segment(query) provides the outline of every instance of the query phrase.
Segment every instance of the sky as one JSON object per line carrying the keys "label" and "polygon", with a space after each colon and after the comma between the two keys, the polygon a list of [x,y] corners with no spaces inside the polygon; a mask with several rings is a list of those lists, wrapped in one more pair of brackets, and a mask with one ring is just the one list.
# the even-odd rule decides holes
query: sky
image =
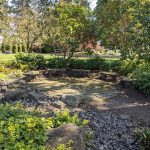
{"label": "sky", "polygon": [[90,0],[91,4],[90,5],[93,10],[96,6],[97,0]]}

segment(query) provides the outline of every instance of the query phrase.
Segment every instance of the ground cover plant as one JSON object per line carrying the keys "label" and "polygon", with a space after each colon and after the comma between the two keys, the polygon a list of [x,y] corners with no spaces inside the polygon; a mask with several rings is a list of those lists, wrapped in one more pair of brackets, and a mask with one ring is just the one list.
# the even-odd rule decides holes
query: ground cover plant
{"label": "ground cover plant", "polygon": [[141,145],[141,149],[145,150],[149,150],[150,146],[150,129],[149,128],[145,128],[141,130],[140,130],[136,133],[137,139],[140,141]]}
{"label": "ground cover plant", "polygon": [[[12,149],[16,150],[25,149],[25,150],[32,149],[38,149],[36,150],[46,149],[45,144],[46,144],[47,136],[46,132],[48,128],[55,128],[63,124],[69,123],[73,123],[79,126],[85,125],[89,123],[88,122],[87,120],[80,121],[78,117],[78,114],[70,115],[70,114],[67,110],[59,113],[56,113],[54,117],[47,118],[39,117],[39,116],[38,112],[25,110],[22,105],[18,103],[17,105],[11,106],[10,104],[0,105],[0,149]],[[59,147],[63,147],[63,145],[59,145],[57,150],[59,150]]]}

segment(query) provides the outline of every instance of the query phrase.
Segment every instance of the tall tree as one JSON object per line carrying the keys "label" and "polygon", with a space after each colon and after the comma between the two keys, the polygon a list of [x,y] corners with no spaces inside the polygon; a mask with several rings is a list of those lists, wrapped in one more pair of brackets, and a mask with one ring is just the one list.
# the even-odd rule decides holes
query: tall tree
{"label": "tall tree", "polygon": [[143,54],[149,54],[150,48],[148,40],[149,39],[150,31],[149,20],[150,8],[150,4],[149,0],[128,0],[124,1],[116,0],[117,1],[109,0],[98,0],[98,4],[96,10],[97,25],[99,36],[101,40],[103,45],[107,47],[117,48],[121,50],[122,56],[125,58],[132,58],[136,56],[137,56],[142,59]]}

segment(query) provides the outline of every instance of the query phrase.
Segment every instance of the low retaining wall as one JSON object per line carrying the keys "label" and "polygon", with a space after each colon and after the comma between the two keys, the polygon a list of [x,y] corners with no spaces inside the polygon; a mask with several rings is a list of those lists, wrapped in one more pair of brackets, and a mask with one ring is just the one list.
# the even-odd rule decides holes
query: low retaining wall
{"label": "low retaining wall", "polygon": [[68,70],[64,69],[48,69],[47,72],[48,77],[52,77],[53,76],[58,77],[59,75],[59,77],[63,76],[78,77],[89,77],[90,73],[90,70],[75,69]]}

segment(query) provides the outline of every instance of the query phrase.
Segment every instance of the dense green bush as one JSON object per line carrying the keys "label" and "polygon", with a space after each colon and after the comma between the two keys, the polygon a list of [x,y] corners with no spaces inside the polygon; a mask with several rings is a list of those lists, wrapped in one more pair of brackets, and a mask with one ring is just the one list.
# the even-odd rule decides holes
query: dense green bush
{"label": "dense green bush", "polygon": [[44,56],[40,55],[32,54],[27,54],[29,55],[20,53],[17,55],[16,56],[16,60],[18,64],[25,65],[30,69],[44,69],[46,66],[46,59],[45,61]]}
{"label": "dense green bush", "polygon": [[116,66],[118,61],[116,60],[107,60],[99,58],[87,59],[70,59],[68,60],[61,57],[52,57],[46,60],[43,55],[29,54],[25,54],[19,53],[21,54],[16,55],[16,60],[17,64],[25,65],[30,69],[43,69],[47,67],[48,68],[62,68],[75,69],[79,69],[96,70],[101,70],[106,71],[113,70]]}
{"label": "dense green bush", "polygon": [[62,58],[58,58],[54,57],[55,58],[51,58],[48,60],[47,67],[50,68],[62,68],[79,69],[96,70],[101,70],[106,71],[113,70],[115,67],[116,61],[114,60],[107,60],[99,58],[87,59],[74,59],[66,60]]}
{"label": "dense green bush", "polygon": [[27,149],[40,149],[44,148],[46,139],[46,123],[45,119],[41,118],[39,118],[33,113],[27,112],[18,106],[12,107],[9,105],[0,105],[0,149],[10,149],[14,150]]}
{"label": "dense green bush", "polygon": [[134,73],[134,76],[133,76],[135,80],[134,83],[135,86],[144,93],[149,96],[150,94],[150,63],[144,63],[144,62],[140,64]]}
{"label": "dense green bush", "polygon": [[142,150],[149,150],[150,146],[150,129],[148,128],[144,128],[144,129],[137,132],[137,139],[140,141],[141,147]]}
{"label": "dense green bush", "polygon": [[78,118],[78,114],[70,115],[71,114],[67,111],[63,111],[54,115],[56,116],[52,117],[48,118],[44,118],[38,117],[38,113],[36,112],[27,111],[19,104],[15,105],[17,106],[12,106],[8,104],[4,105],[0,105],[0,149],[4,149],[19,150],[23,149],[26,150],[32,149],[39,150],[37,149],[42,150],[46,149],[45,146],[47,138],[46,131],[47,128],[54,128],[66,123],[74,123],[77,125],[85,125],[89,122],[87,120],[83,120],[81,123]]}
{"label": "dense green bush", "polygon": [[120,65],[119,63],[117,71],[121,73],[122,74],[132,76],[134,72],[138,66],[140,62],[138,61],[140,60],[134,59],[132,60],[120,60]]}

